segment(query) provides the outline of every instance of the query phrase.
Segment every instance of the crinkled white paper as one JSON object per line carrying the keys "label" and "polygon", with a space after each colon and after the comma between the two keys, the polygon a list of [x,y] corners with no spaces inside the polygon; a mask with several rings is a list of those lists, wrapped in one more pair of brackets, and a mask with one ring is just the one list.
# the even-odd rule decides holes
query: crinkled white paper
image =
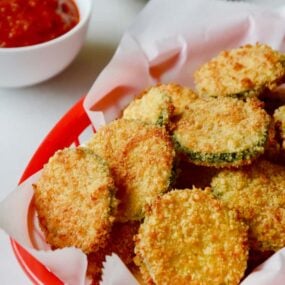
{"label": "crinkled white paper", "polygon": [[112,254],[111,256],[107,256],[106,258],[106,262],[104,262],[104,267],[103,271],[102,282],[99,284],[102,285],[138,285],[138,283],[136,280],[132,275],[126,266],[123,264],[121,260],[116,254]]}

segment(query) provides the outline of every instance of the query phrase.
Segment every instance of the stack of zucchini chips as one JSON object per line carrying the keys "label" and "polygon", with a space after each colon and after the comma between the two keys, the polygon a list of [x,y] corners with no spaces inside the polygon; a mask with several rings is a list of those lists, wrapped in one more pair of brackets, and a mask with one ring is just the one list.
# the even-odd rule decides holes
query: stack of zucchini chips
{"label": "stack of zucchini chips", "polygon": [[40,224],[48,242],[54,249],[69,246],[80,248],[88,257],[88,275],[93,278],[95,284],[99,284],[103,260],[106,254],[116,252],[142,284],[239,284],[252,268],[285,245],[285,169],[284,165],[285,141],[285,108],[282,104],[282,94],[275,91],[285,78],[285,56],[266,45],[244,45],[239,48],[223,52],[200,67],[194,74],[196,91],[174,83],[151,86],[140,94],[123,110],[122,117],[103,127],[91,137],[84,147],[63,149],[57,152],[44,167],[41,178],[35,185],[35,202]]}

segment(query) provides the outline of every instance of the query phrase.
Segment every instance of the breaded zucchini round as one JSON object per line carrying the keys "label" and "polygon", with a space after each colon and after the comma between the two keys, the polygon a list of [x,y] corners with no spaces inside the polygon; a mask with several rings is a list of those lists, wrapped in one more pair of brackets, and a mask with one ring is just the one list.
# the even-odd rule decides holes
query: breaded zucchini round
{"label": "breaded zucchini round", "polygon": [[115,189],[113,180],[110,175],[109,169],[104,161],[90,150],[81,147],[76,149],[70,148],[57,151],[54,155],[44,167],[40,178],[34,186],[34,201],[38,216],[41,228],[45,234],[46,240],[53,248],[76,247],[87,253],[94,252],[100,247],[104,247],[111,230],[114,219],[114,211],[117,204],[115,197]]}
{"label": "breaded zucchini round", "polygon": [[277,250],[285,246],[285,168],[279,165],[273,164],[267,161],[258,161],[251,166],[240,170],[223,170],[213,179],[211,184],[214,195],[225,203],[228,207],[237,211],[240,217],[244,219],[249,225],[249,236],[251,247],[253,250],[264,251]]}
{"label": "breaded zucchini round", "polygon": [[161,126],[168,125],[174,109],[171,99],[165,91],[157,89],[155,86],[144,92],[137,98],[130,103],[123,113],[123,118],[127,119],[138,120],[142,121],[147,123],[154,124]]}
{"label": "breaded zucchini round", "polygon": [[111,168],[115,183],[118,188],[118,198],[120,202],[118,209],[118,220],[122,222],[130,220],[141,220],[144,216],[144,206],[150,203],[159,195],[168,190],[172,181],[173,173],[173,168],[175,153],[171,139],[165,129],[160,127],[133,120],[120,119],[112,122],[99,130],[90,140],[87,144],[93,151],[107,160]]}
{"label": "breaded zucchini round", "polygon": [[222,284],[239,284],[246,268],[248,252],[247,237],[247,226],[239,220],[235,212],[229,210],[219,201],[213,198],[210,193],[197,189],[173,190],[160,197],[149,207],[144,221],[139,230],[136,240],[135,251],[137,255],[135,261],[140,267],[146,282],[157,284]]}
{"label": "breaded zucchini round", "polygon": [[285,105],[284,105],[275,110],[274,114],[273,115],[275,124],[278,134],[279,137],[281,141],[282,145],[282,148],[285,152]]}
{"label": "breaded zucchini round", "polygon": [[199,96],[190,89],[177,84],[171,83],[169,84],[161,84],[154,87],[158,92],[167,92],[168,96],[170,96],[171,99],[174,107],[174,111],[173,116],[177,116],[181,115],[184,111],[186,106],[192,102],[194,100]]}
{"label": "breaded zucchini round", "polygon": [[264,152],[267,141],[270,118],[264,110],[260,107],[261,103],[256,99],[247,100],[246,102],[233,98],[224,97],[214,98],[199,98],[192,102],[176,124],[173,134],[177,149],[186,154],[188,159],[193,163],[199,165],[219,167],[232,166],[238,166],[251,163],[254,159]]}
{"label": "breaded zucchini round", "polygon": [[239,97],[258,96],[263,90],[267,89],[271,90],[284,81],[285,70],[284,65],[284,55],[263,44],[258,44],[254,45],[246,45],[239,48],[221,52],[219,55],[203,65],[196,71],[194,75],[197,91],[199,95],[218,96],[235,96]]}

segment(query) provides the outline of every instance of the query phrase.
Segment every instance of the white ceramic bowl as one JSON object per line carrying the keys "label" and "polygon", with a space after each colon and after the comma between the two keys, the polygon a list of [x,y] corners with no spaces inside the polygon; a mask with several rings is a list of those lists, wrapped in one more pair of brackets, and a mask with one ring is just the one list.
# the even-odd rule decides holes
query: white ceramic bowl
{"label": "white ceramic bowl", "polygon": [[63,70],[71,63],[78,53],[84,42],[91,13],[92,0],[75,0],[79,11],[80,17],[79,23],[69,31],[61,36],[52,40],[39,44],[25,47],[7,48],[0,48],[0,87],[22,87],[32,85],[46,80],[54,76]]}

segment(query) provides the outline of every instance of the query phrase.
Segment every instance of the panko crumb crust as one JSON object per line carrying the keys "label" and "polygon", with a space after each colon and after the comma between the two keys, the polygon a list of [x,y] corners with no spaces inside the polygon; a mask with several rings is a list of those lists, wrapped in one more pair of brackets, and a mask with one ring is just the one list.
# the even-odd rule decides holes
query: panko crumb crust
{"label": "panko crumb crust", "polygon": [[284,81],[285,70],[284,65],[284,56],[267,45],[258,43],[254,45],[249,44],[229,51],[223,51],[217,56],[201,66],[195,73],[194,75],[197,91],[199,95],[216,96],[236,96],[240,97],[257,96],[264,90],[267,89],[271,90]]}
{"label": "panko crumb crust", "polygon": [[182,114],[189,103],[190,105],[192,101],[198,98],[198,96],[194,91],[187,87],[182,86],[178,84],[172,83],[167,84],[158,84],[155,86],[151,87],[146,90],[130,103],[123,113],[123,118],[125,119],[140,120],[147,123],[156,124],[162,126],[168,126],[174,118]]}
{"label": "panko crumb crust", "polygon": [[174,107],[171,100],[170,96],[168,96],[168,92],[159,89],[155,87],[152,87],[144,92],[129,104],[123,113],[123,118],[133,120],[139,120],[147,123],[154,124],[161,126],[167,126],[170,122],[173,113]]}
{"label": "panko crumb crust", "polygon": [[199,165],[221,167],[239,166],[249,164],[260,155],[264,153],[265,148],[267,141],[270,122],[270,116],[261,108],[262,104],[258,99],[249,99],[245,101],[234,98],[223,97],[213,98],[198,98],[189,105],[179,119],[173,132],[173,137],[176,144],[176,148],[182,152],[185,153],[190,162]]}
{"label": "panko crumb crust", "polygon": [[285,246],[285,167],[263,160],[257,162],[251,166],[236,170],[223,170],[213,179],[211,184],[214,195],[224,203],[228,207],[237,211],[240,217],[244,219],[249,224],[249,235],[250,245],[253,250],[260,251],[276,251]]}
{"label": "panko crumb crust", "polygon": [[114,121],[102,128],[87,142],[87,146],[99,155],[105,158],[110,166],[118,191],[117,197],[121,201],[118,208],[117,221],[124,222],[131,220],[141,220],[144,216],[144,207],[155,199],[159,195],[165,192],[169,189],[172,180],[175,151],[170,137],[164,128],[134,120],[119,119]]}
{"label": "panko crumb crust", "polygon": [[136,240],[135,251],[137,255],[135,261],[140,268],[147,284],[220,284],[239,284],[246,268],[248,255],[247,226],[237,218],[236,212],[228,210],[221,202],[217,200],[207,191],[185,189],[172,191],[160,197],[149,207],[144,221],[139,230]]}
{"label": "panko crumb crust", "polygon": [[41,228],[45,234],[46,240],[54,249],[72,246],[76,247],[87,253],[96,251],[101,248],[106,244],[114,219],[114,211],[117,205],[115,197],[115,189],[113,180],[110,175],[109,169],[104,161],[90,150],[81,147],[79,148],[68,148],[58,151],[52,156],[44,167],[41,176],[34,186],[34,202],[37,212]]}
{"label": "panko crumb crust", "polygon": [[154,88],[159,92],[166,92],[171,99],[174,109],[173,116],[177,117],[183,113],[185,109],[188,104],[192,104],[190,103],[199,97],[198,96],[194,91],[187,87],[182,86],[178,84],[172,83],[168,83],[170,84],[159,84],[156,86],[152,88]]}

